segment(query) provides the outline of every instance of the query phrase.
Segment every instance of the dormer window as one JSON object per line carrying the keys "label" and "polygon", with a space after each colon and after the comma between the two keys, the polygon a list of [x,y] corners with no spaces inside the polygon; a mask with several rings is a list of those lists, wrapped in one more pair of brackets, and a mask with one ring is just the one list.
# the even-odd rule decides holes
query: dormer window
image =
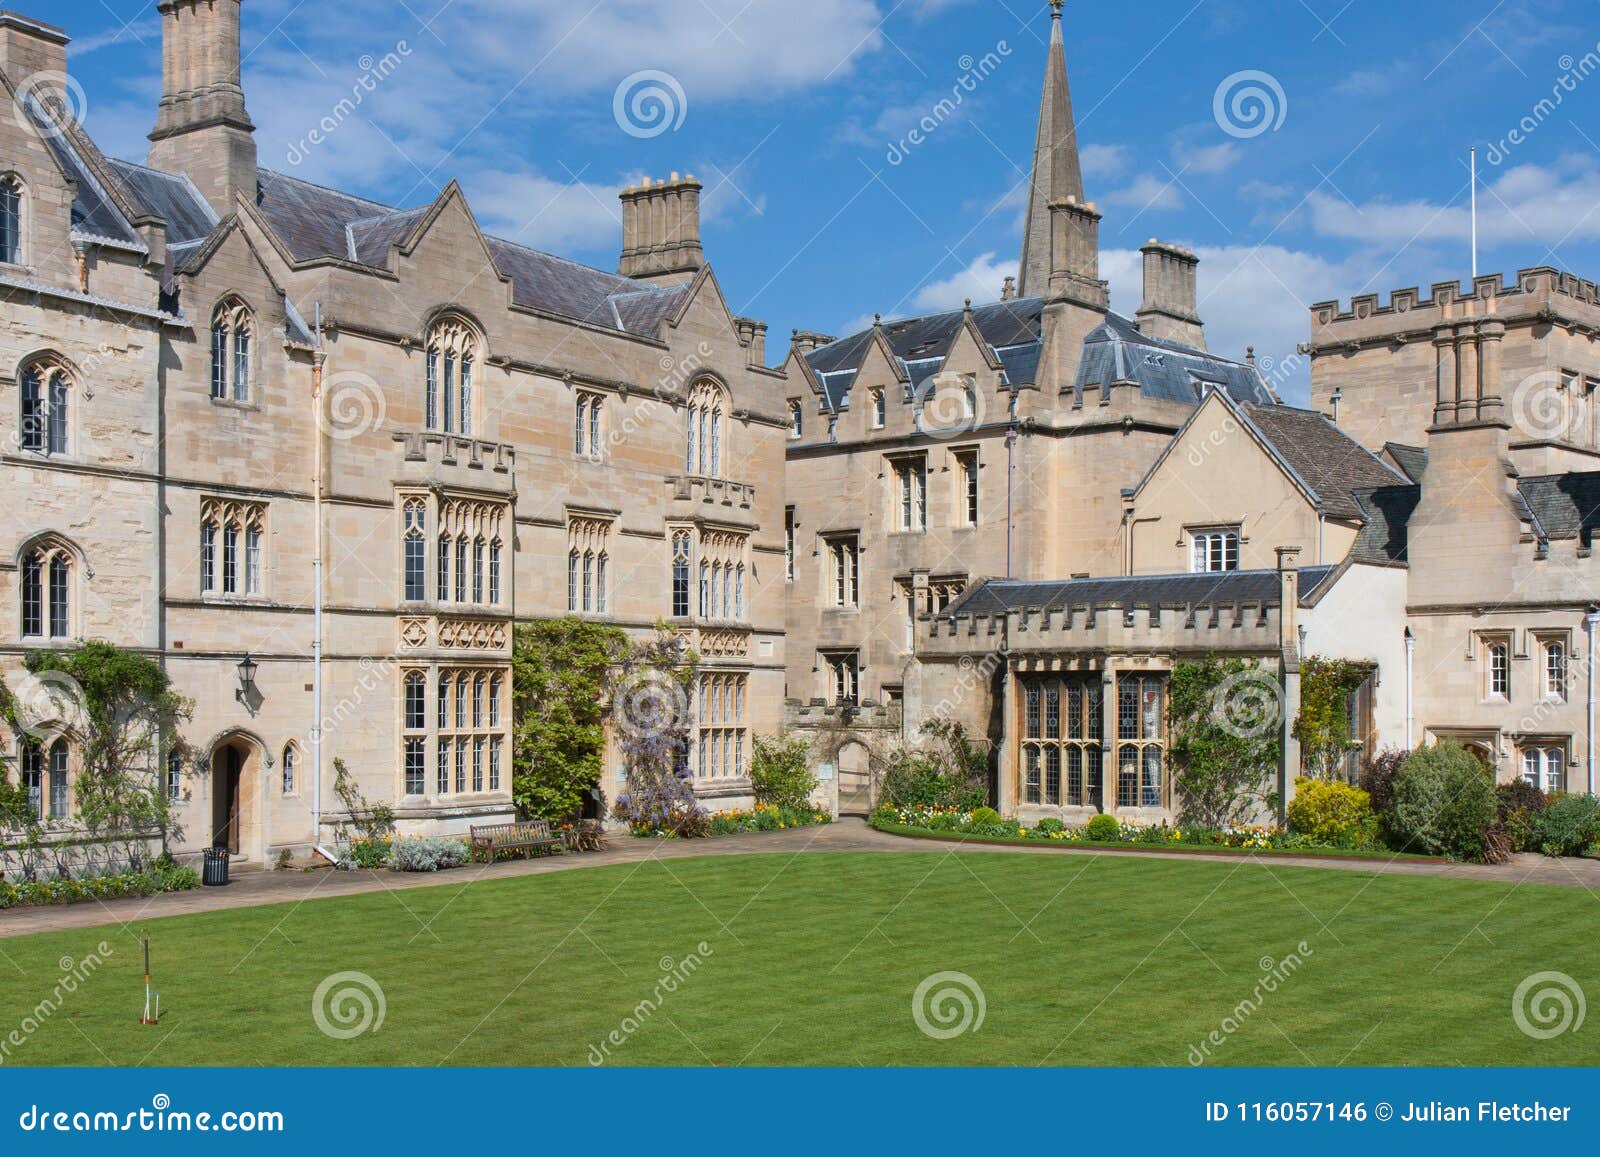
{"label": "dormer window", "polygon": [[875,389],[871,392],[872,424],[872,429],[883,429],[886,424],[886,398],[883,389]]}
{"label": "dormer window", "polygon": [[796,439],[803,437],[803,409],[800,401],[791,401],[789,405],[790,419],[790,437]]}

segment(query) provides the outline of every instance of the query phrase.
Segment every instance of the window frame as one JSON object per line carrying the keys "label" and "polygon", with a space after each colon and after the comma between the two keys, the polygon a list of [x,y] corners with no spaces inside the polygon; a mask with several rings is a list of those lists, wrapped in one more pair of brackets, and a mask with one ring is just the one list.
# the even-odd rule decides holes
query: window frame
{"label": "window frame", "polygon": [[1185,528],[1189,541],[1190,573],[1201,574],[1229,573],[1241,569],[1242,531],[1238,526],[1212,527]]}

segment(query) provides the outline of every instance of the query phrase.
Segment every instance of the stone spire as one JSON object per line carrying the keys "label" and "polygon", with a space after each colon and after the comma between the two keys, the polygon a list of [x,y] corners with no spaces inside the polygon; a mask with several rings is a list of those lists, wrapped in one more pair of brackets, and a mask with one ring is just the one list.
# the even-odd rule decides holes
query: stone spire
{"label": "stone spire", "polygon": [[1031,179],[1017,293],[1022,297],[1041,295],[1047,291],[1051,265],[1050,238],[1050,204],[1071,199],[1082,203],[1085,199],[1065,57],[1061,10],[1063,0],[1052,0],[1052,28]]}

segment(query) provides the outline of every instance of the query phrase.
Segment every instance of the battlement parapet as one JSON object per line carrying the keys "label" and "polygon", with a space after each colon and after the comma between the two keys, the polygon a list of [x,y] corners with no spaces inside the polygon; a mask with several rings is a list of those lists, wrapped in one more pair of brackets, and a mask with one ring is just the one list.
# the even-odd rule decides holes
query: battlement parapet
{"label": "battlement parapet", "polygon": [[1446,318],[1409,318],[1407,314],[1449,314],[1456,305],[1462,307],[1460,317],[1477,316],[1476,306],[1485,306],[1481,313],[1512,317],[1561,308],[1562,300],[1600,310],[1600,287],[1593,281],[1545,265],[1519,270],[1509,284],[1501,273],[1479,275],[1467,287],[1458,281],[1434,282],[1427,297],[1416,286],[1392,290],[1386,300],[1379,294],[1356,295],[1346,305],[1337,300],[1315,303],[1310,307],[1313,331],[1379,319],[1397,323],[1395,329],[1425,328]]}

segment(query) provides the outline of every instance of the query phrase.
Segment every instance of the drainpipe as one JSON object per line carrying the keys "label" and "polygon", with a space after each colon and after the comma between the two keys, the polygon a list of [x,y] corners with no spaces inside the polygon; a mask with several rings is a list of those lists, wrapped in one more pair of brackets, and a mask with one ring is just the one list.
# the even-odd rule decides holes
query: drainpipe
{"label": "drainpipe", "polygon": [[324,537],[322,498],[324,466],[323,456],[322,383],[326,355],[322,347],[320,301],[316,307],[316,348],[312,376],[314,452],[313,504],[314,524],[313,593],[313,719],[310,737],[313,766],[313,848],[335,866],[340,858],[321,845],[322,783],[323,766],[322,751],[323,682],[322,677],[323,637],[323,597]]}
{"label": "drainpipe", "polygon": [[1007,430],[1006,438],[1007,460],[1007,516],[1006,539],[1006,579],[1013,578],[1013,515],[1015,448],[1018,436],[1014,422]]}
{"label": "drainpipe", "polygon": [[[1408,752],[1413,749],[1414,715],[1414,669],[1415,637],[1409,626],[1404,629],[1405,665],[1405,747]],[[1591,633],[1591,655],[1592,653],[1592,631]]]}
{"label": "drainpipe", "polygon": [[1591,607],[1585,618],[1587,638],[1587,659],[1588,669],[1586,698],[1587,724],[1587,748],[1586,752],[1587,792],[1593,796],[1595,789],[1596,698],[1594,675],[1596,656],[1596,636],[1600,623],[1600,607]]}

